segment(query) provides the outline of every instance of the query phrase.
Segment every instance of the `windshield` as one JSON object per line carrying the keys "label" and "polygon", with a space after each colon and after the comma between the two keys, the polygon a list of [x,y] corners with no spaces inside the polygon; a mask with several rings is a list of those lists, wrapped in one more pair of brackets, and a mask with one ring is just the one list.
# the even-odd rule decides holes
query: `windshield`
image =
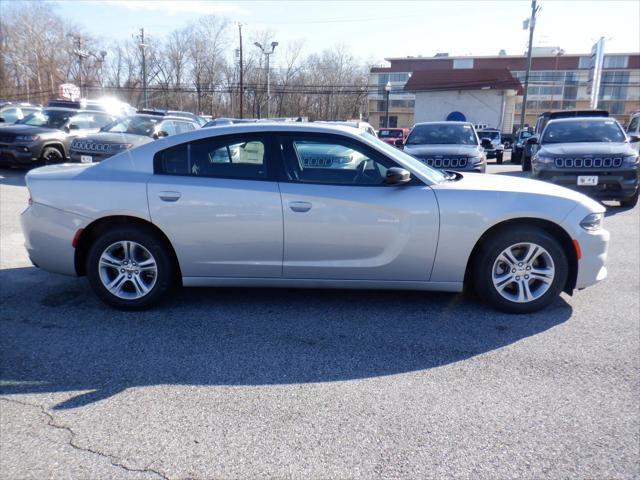
{"label": "windshield", "polygon": [[409,145],[453,144],[458,145],[478,145],[477,138],[472,126],[463,124],[453,124],[443,123],[441,124],[425,124],[415,126],[408,137],[406,144]]}
{"label": "windshield", "polygon": [[402,138],[404,133],[400,130],[399,130],[380,129],[378,134],[379,138]]}
{"label": "windshield", "polygon": [[528,131],[521,131],[519,137],[521,138],[519,139],[524,139],[528,138],[532,136],[532,133]]}
{"label": "windshield", "polygon": [[73,111],[45,110],[40,112],[35,112],[15,123],[33,126],[56,129],[62,129],[70,118],[75,112]]}
{"label": "windshield", "polygon": [[104,128],[103,131],[117,133],[122,133],[146,136],[152,136],[155,128],[161,121],[162,117],[157,118],[136,116],[129,116],[110,125]]}
{"label": "windshield", "polygon": [[362,137],[375,143],[376,147],[380,150],[384,151],[392,158],[397,158],[401,160],[413,170],[417,171],[426,177],[431,183],[440,183],[447,179],[446,175],[442,172],[429,167],[415,158],[381,140],[375,136],[363,131]]}
{"label": "windshield", "polygon": [[75,115],[70,118],[69,123],[70,129],[74,125],[80,129],[98,129],[103,127],[107,125],[113,121],[113,117],[106,114],[96,113],[80,113]]}
{"label": "windshield", "polygon": [[489,138],[492,140],[498,139],[500,135],[500,132],[494,131],[481,131],[477,133],[480,138]]}
{"label": "windshield", "polygon": [[624,142],[626,138],[624,133],[620,126],[614,120],[600,121],[576,121],[569,121],[549,123],[545,129],[541,143],[547,144],[570,143],[582,143],[603,142],[612,143]]}

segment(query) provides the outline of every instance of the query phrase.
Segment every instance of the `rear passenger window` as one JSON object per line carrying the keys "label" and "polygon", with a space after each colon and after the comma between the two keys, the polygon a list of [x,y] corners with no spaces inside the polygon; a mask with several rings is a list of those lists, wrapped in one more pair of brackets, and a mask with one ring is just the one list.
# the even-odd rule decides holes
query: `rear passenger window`
{"label": "rear passenger window", "polygon": [[265,154],[266,146],[263,140],[258,138],[247,138],[240,139],[236,138],[224,140],[218,139],[208,139],[180,145],[167,149],[156,154],[155,171],[160,174],[226,178],[253,180],[262,180],[267,178],[267,174]]}

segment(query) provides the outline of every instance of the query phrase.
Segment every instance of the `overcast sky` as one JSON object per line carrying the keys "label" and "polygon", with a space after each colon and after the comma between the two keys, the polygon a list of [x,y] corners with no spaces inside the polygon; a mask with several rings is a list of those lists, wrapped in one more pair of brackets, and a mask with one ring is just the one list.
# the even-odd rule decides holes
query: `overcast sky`
{"label": "overcast sky", "polygon": [[[281,46],[296,39],[304,39],[306,52],[318,51],[340,43],[347,45],[364,63],[379,63],[386,57],[414,55],[432,56],[438,51],[452,54],[496,55],[503,48],[510,54],[522,54],[526,49],[527,32],[522,29],[522,22],[530,14],[530,1],[511,0],[495,1],[355,1],[325,2],[299,1],[284,2],[266,1],[151,1],[141,0],[117,1],[63,0],[57,2],[57,11],[95,35],[108,39],[131,36],[140,26],[153,36],[161,36],[205,14],[221,15],[233,22],[242,21],[248,40],[252,31],[271,30]],[[559,46],[569,53],[587,53],[601,35],[607,39],[606,52],[640,52],[640,0],[620,1],[562,1],[540,0],[541,11],[537,23],[534,46]],[[255,48],[248,41],[244,48]]]}

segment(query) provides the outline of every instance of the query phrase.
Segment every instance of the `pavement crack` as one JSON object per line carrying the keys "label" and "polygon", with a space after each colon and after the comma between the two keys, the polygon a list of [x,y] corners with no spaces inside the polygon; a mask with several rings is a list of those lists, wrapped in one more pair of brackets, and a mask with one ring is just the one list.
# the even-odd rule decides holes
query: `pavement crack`
{"label": "pavement crack", "polygon": [[130,467],[126,465],[115,456],[89,447],[84,447],[80,445],[75,441],[77,434],[68,426],[57,424],[54,416],[41,405],[21,401],[0,396],[0,400],[20,405],[37,409],[48,418],[47,425],[53,428],[67,432],[69,434],[68,441],[69,446],[79,451],[90,453],[107,459],[114,466],[129,472],[144,473],[154,474],[164,480],[170,480],[170,477],[159,471],[148,467],[141,469]]}

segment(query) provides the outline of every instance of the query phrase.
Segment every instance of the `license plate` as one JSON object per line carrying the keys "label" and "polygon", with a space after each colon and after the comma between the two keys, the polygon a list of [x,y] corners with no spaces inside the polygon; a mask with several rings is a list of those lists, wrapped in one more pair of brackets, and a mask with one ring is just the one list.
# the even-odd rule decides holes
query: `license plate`
{"label": "license plate", "polygon": [[85,155],[81,155],[80,159],[81,161],[81,163],[92,163],[93,161],[93,160],[92,156]]}
{"label": "license plate", "polygon": [[580,186],[594,186],[598,185],[598,176],[578,176],[577,179],[577,185]]}

